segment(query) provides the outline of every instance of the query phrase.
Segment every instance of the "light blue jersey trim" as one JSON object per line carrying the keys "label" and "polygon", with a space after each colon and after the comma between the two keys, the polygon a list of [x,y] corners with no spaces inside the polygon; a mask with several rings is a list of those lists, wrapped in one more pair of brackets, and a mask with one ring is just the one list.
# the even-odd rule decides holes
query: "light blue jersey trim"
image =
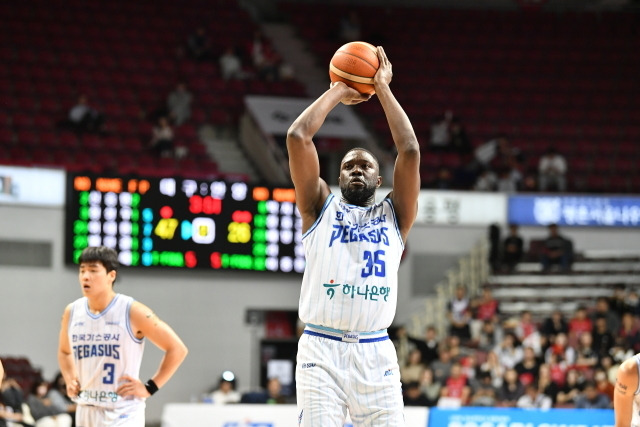
{"label": "light blue jersey trim", "polygon": [[403,251],[404,249],[406,247],[399,229],[399,226],[392,200],[387,197],[383,200],[387,202],[388,202],[392,212],[394,221],[394,226],[402,246]]}
{"label": "light blue jersey trim", "polygon": [[331,201],[332,201],[335,196],[333,193],[330,193],[326,200],[318,217],[311,227],[302,235],[302,239],[303,239],[314,230],[316,229],[322,218]]}
{"label": "light blue jersey trim", "polygon": [[[312,328],[321,330],[337,334],[342,334],[346,332],[356,332],[358,331],[344,331],[327,327],[322,326],[309,323],[306,325]],[[387,333],[387,329],[382,329],[382,330],[366,332],[357,332],[362,335],[374,335],[378,334]]]}
{"label": "light blue jersey trim", "polygon": [[138,339],[134,334],[131,327],[130,316],[130,311],[132,303],[136,300],[131,299],[127,304],[126,313],[126,326],[129,334],[133,341],[140,344],[144,341],[142,339]]}
{"label": "light blue jersey trim", "polygon": [[93,314],[89,308],[88,299],[88,297],[85,302],[86,311],[90,318],[95,319],[97,319],[101,317],[107,313],[109,309],[115,305],[115,303],[120,295],[121,294],[116,294],[112,300],[109,304],[104,310],[97,314]]}

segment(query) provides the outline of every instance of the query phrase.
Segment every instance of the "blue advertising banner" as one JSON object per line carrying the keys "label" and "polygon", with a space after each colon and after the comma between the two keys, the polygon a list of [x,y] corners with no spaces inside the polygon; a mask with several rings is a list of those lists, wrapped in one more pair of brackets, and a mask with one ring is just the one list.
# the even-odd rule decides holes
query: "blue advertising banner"
{"label": "blue advertising banner", "polygon": [[521,225],[548,225],[553,223],[563,226],[602,227],[640,227],[640,197],[586,196],[555,196],[515,195],[509,197],[507,205],[509,222]]}
{"label": "blue advertising banner", "polygon": [[464,407],[457,409],[448,409],[432,408],[429,413],[429,426],[438,427],[561,427],[614,427],[614,410],[590,409],[555,409],[545,410],[509,408]]}

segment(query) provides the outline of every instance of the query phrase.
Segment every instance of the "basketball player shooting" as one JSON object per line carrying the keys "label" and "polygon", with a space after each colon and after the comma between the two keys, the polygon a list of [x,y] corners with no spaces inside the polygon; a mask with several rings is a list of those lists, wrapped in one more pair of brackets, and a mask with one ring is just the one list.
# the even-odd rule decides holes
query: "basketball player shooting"
{"label": "basketball player shooting", "polygon": [[617,374],[613,400],[615,416],[615,427],[640,427],[640,382],[639,378],[640,374],[640,354],[637,354],[626,360],[621,364]]}
{"label": "basketball player shooting", "polygon": [[[186,357],[187,348],[175,332],[155,315],[148,307],[128,296],[115,293],[113,287],[117,275],[118,263],[117,253],[112,249],[104,247],[88,247],[82,253],[79,260],[79,279],[84,296],[67,306],[63,314],[59,341],[58,362],[67,386],[67,394],[77,403],[76,427],[145,427],[145,400],[166,384]],[[165,353],[156,374],[144,384],[139,379],[139,371],[142,359],[145,337]]]}
{"label": "basketball player shooting", "polygon": [[298,425],[308,427],[342,427],[348,411],[355,426],[404,426],[403,407],[399,369],[395,349],[385,329],[391,325],[396,310],[399,264],[408,234],[416,218],[420,181],[419,169],[420,153],[419,145],[409,119],[391,91],[392,67],[382,47],[376,47],[380,65],[374,77],[375,92],[385,113],[397,151],[392,190],[381,203],[375,203],[376,189],[382,184],[378,160],[367,150],[360,148],[349,150],[341,161],[338,181],[341,192],[339,199],[331,193],[329,186],[320,176],[319,158],[312,139],[332,109],[340,102],[350,105],[369,100],[370,95],[364,95],[340,82],[335,82],[295,120],[288,131],[287,140],[291,174],[296,193],[296,202],[302,218],[303,243],[307,262],[302,282],[299,310],[300,318],[306,325],[298,347],[296,374]]}

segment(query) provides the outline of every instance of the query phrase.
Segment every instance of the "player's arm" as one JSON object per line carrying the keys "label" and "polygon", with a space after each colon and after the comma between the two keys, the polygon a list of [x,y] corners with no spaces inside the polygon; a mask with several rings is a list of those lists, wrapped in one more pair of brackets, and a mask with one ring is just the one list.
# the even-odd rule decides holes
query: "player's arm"
{"label": "player's arm", "polygon": [[633,401],[638,385],[638,369],[634,357],[622,363],[618,371],[616,381],[613,400],[615,413],[615,427],[630,427],[632,418]]}
{"label": "player's arm", "polygon": [[386,116],[397,152],[397,156],[394,169],[393,180],[393,189],[390,195],[394,205],[394,209],[399,223],[401,235],[405,241],[417,215],[418,197],[420,190],[420,147],[412,125],[407,115],[393,94],[389,86],[392,78],[392,67],[382,47],[378,46],[378,53],[380,65],[374,79],[375,89]]}
{"label": "player's arm", "polygon": [[306,109],[300,115],[289,128],[286,141],[289,160],[290,173],[296,190],[296,203],[303,219],[303,233],[312,225],[330,192],[329,186],[320,176],[320,168],[318,154],[312,139],[324,122],[329,113],[341,102],[349,105],[358,103],[369,99],[369,95],[363,95],[341,82],[334,84]]}
{"label": "player's arm", "polygon": [[69,340],[68,333],[69,321],[71,309],[71,305],[68,305],[63,312],[59,336],[58,357],[58,361],[59,367],[66,384],[66,389],[67,395],[71,398],[76,398],[81,388],[76,367],[74,362],[74,358]]}
{"label": "player's arm", "polygon": [[[188,352],[187,347],[170,326],[160,319],[150,308],[135,300],[130,307],[130,320],[132,329],[136,337],[140,339],[146,337],[155,345],[164,352],[159,368],[151,378],[158,388],[162,388],[174,374],[185,358]],[[150,395],[145,386],[139,379],[125,375],[121,378],[122,382],[118,388],[117,393],[122,396],[133,395],[139,397],[149,397]]]}

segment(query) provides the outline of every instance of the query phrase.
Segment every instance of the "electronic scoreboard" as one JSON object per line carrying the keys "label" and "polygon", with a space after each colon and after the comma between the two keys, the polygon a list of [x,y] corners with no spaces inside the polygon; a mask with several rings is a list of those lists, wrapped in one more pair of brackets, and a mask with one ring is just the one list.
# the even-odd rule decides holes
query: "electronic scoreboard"
{"label": "electronic scoreboard", "polygon": [[301,236],[302,220],[296,208],[294,189],[253,186],[248,183],[171,177],[146,177],[122,178],[94,175],[68,173],[67,180],[65,262],[77,263],[80,253],[88,246],[107,246],[117,250],[121,265],[136,267],[165,267],[220,270],[243,270],[302,273],[305,265]]}

